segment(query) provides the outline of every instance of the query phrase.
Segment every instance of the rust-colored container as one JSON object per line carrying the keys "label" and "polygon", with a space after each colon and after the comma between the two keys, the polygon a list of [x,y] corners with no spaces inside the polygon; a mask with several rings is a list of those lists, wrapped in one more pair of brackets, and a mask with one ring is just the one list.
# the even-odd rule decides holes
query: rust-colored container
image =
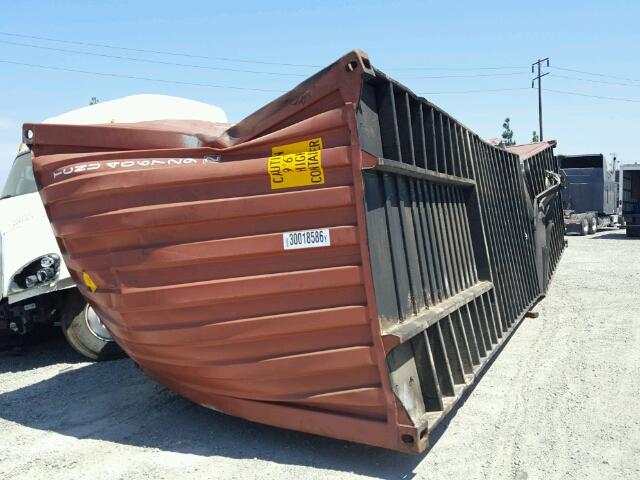
{"label": "rust-colored container", "polygon": [[150,376],[199,404],[254,421],[409,452],[425,450],[430,429],[438,423],[543,292],[536,257],[534,210],[525,195],[519,156],[490,146],[442,111],[374,69],[365,54],[355,50],[231,128],[179,122],[94,126],[24,125],[25,140],[33,148],[35,172],[43,200],[69,270],[114,337]]}

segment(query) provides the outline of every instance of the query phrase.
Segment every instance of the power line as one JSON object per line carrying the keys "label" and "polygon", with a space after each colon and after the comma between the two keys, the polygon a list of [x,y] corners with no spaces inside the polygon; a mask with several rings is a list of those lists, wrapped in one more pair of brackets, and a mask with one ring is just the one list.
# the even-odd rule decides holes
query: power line
{"label": "power line", "polygon": [[516,69],[520,69],[525,70],[529,68],[525,66],[498,66],[476,67],[432,67],[416,66],[414,67],[401,67],[391,68],[388,70],[453,70],[493,70]]}
{"label": "power line", "polygon": [[402,77],[407,80],[424,79],[437,79],[460,78],[469,78],[488,77],[509,76],[528,75],[528,72],[513,72],[509,73],[500,73],[480,74],[476,74],[448,75],[424,76],[406,77]]}
{"label": "power line", "polygon": [[[291,67],[316,68],[323,68],[323,65],[275,62],[227,57],[212,56],[183,52],[179,52],[128,47],[109,44],[79,41],[31,35],[19,34],[10,32],[0,31],[0,35],[18,38],[22,38],[73,45],[97,48],[101,48],[141,53],[210,60],[243,63],[267,65]],[[418,66],[389,68],[389,70],[430,70],[453,71],[494,70],[525,69],[528,67],[522,66],[495,66],[473,67],[456,67]]]}
{"label": "power line", "polygon": [[580,70],[553,66],[549,68],[559,70],[595,76],[606,78],[610,78],[619,80],[623,80],[636,82],[640,82],[640,79],[636,79],[632,78],[616,76],[605,74],[599,73]]}
{"label": "power line", "polygon": [[[261,60],[247,59],[218,56],[211,56],[191,53],[137,48],[98,43],[78,41],[0,31],[0,35],[18,38],[23,38],[81,46],[151,54],[240,63],[291,67],[314,68],[322,68],[322,65],[265,61]],[[444,71],[468,71],[525,69],[529,67],[521,65],[513,66],[447,67],[425,66],[399,67],[389,68],[390,71],[427,70]],[[640,79],[612,75],[563,67],[551,66],[550,68],[569,72],[640,83]],[[226,70],[222,67],[211,67],[199,65],[182,64],[116,56],[109,57],[128,60],[205,69]],[[277,72],[247,71],[242,70],[228,69],[230,71],[237,71],[241,73],[260,73],[276,75],[297,75]],[[457,76],[440,75],[436,76],[412,77],[409,79],[432,78],[468,78],[464,75]],[[99,54],[95,52],[84,52],[59,49],[59,51],[108,57],[105,54]],[[30,47],[54,50],[54,47],[37,46],[23,44]],[[469,78],[479,77],[483,75],[469,75]],[[587,79],[581,79],[574,77],[575,80],[590,81]],[[494,76],[512,75],[508,73]]]}
{"label": "power line", "polygon": [[[42,69],[99,76],[147,81],[171,84],[195,86],[226,89],[249,91],[277,93],[285,93],[287,90],[266,89],[213,84],[197,82],[191,82],[158,78],[154,77],[128,75],[105,72],[99,72],[61,67],[0,59],[0,63]],[[485,89],[481,90],[463,90],[417,93],[420,95],[461,94],[498,92],[520,90],[528,90],[528,87],[517,87],[515,88]]]}
{"label": "power line", "polygon": [[[4,40],[0,40],[0,43],[17,46],[52,51],[90,56],[154,64],[192,68],[243,73],[260,74],[282,76],[307,77],[307,74],[250,70],[192,64],[180,63],[126,56],[106,54],[95,52],[90,52],[31,44]],[[459,78],[472,78],[487,77],[510,76],[526,75],[526,72],[511,72],[507,73],[467,74],[404,77],[406,79],[436,79]]]}
{"label": "power line", "polygon": [[109,77],[149,81],[162,83],[205,87],[214,88],[247,91],[283,93],[287,91],[283,90],[267,89],[242,87],[204,83],[182,81],[176,80],[162,79],[154,77],[147,77],[127,75],[103,72],[98,72],[60,67],[35,64],[23,62],[18,62],[0,59],[0,63],[31,67],[34,68],[59,71]]}
{"label": "power line", "polygon": [[[0,59],[0,63],[22,66],[41,69],[107,77],[149,81],[170,84],[197,86],[215,88],[239,90],[263,92],[284,93],[287,90],[266,89],[213,84],[197,82],[191,82],[158,78],[154,77],[128,75],[105,72],[99,72],[61,67],[14,61]],[[420,95],[461,94],[498,92],[520,90],[528,90],[528,87],[517,87],[515,88],[485,89],[479,90],[461,90],[417,93]]]}
{"label": "power line", "polygon": [[640,103],[640,99],[632,99],[616,97],[611,97],[595,95],[585,94],[560,90],[550,89],[545,88],[544,91],[564,94],[585,97],[601,99],[617,101],[637,103]]}
{"label": "power line", "polygon": [[[14,61],[0,59],[0,63],[40,69],[106,77],[146,81],[169,84],[195,86],[211,88],[225,89],[271,93],[285,93],[286,90],[267,89],[214,84],[198,82],[192,82],[159,78],[155,77],[139,76],[110,73],[108,72],[99,72],[61,67]],[[429,92],[420,92],[419,95],[435,95],[458,94],[487,93],[526,90],[530,89],[527,87],[517,87],[515,88],[483,89],[479,90],[460,90]],[[560,90],[543,88],[543,90],[550,92],[591,98],[636,103],[640,103],[640,100],[625,98],[585,94]]]}
{"label": "power line", "polygon": [[551,75],[556,78],[560,78],[567,79],[583,81],[591,83],[605,84],[612,85],[623,86],[636,87],[640,87],[640,84],[632,84],[628,83],[614,82],[603,80],[597,80],[578,77],[568,76],[552,73]]}
{"label": "power line", "polygon": [[26,38],[67,44],[103,48],[142,53],[147,53],[183,57],[195,58],[220,61],[244,63],[250,63],[268,65],[294,67],[321,68],[323,66],[305,64],[285,63],[233,58],[227,57],[208,56],[183,52],[176,52],[135,48],[96,43],[66,40],[37,36],[12,33],[0,31],[0,35],[13,37]]}
{"label": "power line", "polygon": [[190,64],[178,63],[165,61],[115,55],[93,52],[89,52],[60,48],[37,45],[1,40],[0,39],[0,43],[24,47],[53,51],[99,57],[155,64],[193,68],[221,71],[225,71],[243,73],[259,74],[281,76],[307,77],[309,75],[303,74],[249,70],[222,67],[218,67]]}
{"label": "power line", "polygon": [[[429,95],[452,94],[484,93],[509,91],[526,90],[530,90],[529,87],[518,87],[516,88],[490,89],[484,90],[462,90],[452,91],[430,92],[421,92],[417,95]],[[640,103],[640,99],[632,99],[617,97],[612,97],[596,95],[585,94],[554,89],[542,88],[543,91],[571,95],[607,100]]]}
{"label": "power line", "polygon": [[429,95],[452,94],[459,94],[478,93],[501,92],[505,91],[526,90],[530,89],[527,87],[517,87],[515,88],[506,88],[494,89],[472,90],[458,90],[452,91],[430,92],[421,92],[417,95]]}

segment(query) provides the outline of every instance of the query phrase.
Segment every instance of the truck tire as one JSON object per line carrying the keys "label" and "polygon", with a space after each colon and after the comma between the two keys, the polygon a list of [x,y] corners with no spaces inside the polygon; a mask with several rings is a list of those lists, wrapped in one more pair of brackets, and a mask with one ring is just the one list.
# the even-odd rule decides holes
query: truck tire
{"label": "truck tire", "polygon": [[104,361],[123,357],[125,354],[102,324],[92,308],[77,290],[73,289],[68,292],[65,301],[61,318],[61,327],[64,335],[69,344],[80,354],[94,361]]}
{"label": "truck tire", "polygon": [[589,223],[586,217],[581,220],[580,232],[578,233],[582,236],[583,236],[587,235],[589,232]]}
{"label": "truck tire", "polygon": [[588,231],[589,234],[593,234],[597,233],[598,225],[597,217],[595,215],[591,215],[593,216],[590,216],[588,222],[589,222]]}

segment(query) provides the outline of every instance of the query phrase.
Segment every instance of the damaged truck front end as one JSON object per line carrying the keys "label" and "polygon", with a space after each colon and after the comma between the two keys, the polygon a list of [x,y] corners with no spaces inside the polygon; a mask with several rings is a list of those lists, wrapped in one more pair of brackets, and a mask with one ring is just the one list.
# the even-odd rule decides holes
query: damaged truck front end
{"label": "damaged truck front end", "polygon": [[15,160],[0,199],[0,342],[7,344],[20,344],[58,322],[60,310],[63,303],[63,290],[74,285],[62,260],[54,237],[50,233],[50,227],[33,178],[30,151],[23,151]]}

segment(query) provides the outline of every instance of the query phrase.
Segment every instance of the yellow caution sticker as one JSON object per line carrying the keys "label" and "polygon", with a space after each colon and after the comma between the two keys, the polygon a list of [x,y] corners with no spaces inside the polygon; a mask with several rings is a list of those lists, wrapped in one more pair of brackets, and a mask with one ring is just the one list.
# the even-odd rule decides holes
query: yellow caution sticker
{"label": "yellow caution sticker", "polygon": [[325,183],[324,171],[322,165],[322,150],[323,146],[321,137],[280,146],[272,147],[272,155],[268,160],[268,171],[272,189],[283,189],[287,188],[320,185]]}
{"label": "yellow caution sticker", "polygon": [[96,285],[88,273],[84,272],[82,277],[83,281],[87,287],[92,291],[90,292],[94,292],[98,289]]}

